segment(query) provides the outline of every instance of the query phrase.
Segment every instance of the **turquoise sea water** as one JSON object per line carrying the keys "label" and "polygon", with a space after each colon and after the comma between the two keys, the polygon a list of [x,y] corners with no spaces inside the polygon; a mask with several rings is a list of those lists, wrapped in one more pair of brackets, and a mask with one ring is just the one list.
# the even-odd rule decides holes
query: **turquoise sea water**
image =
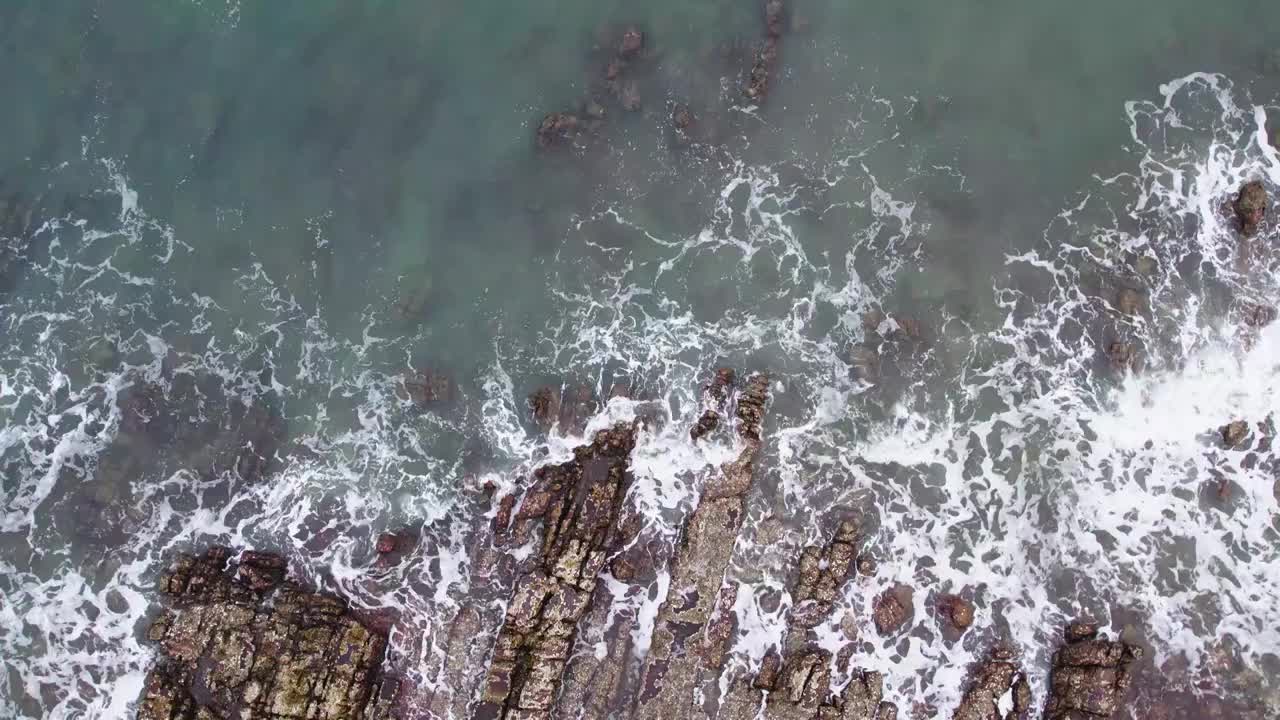
{"label": "turquoise sea water", "polygon": [[[1280,99],[1280,5],[1258,2],[792,2],[769,97],[757,108],[744,102],[740,83],[764,34],[762,8],[751,2],[422,3],[381,1],[11,2],[0,5],[0,197],[5,203],[0,254],[0,628],[0,715],[107,718],[123,715],[152,656],[140,638],[155,573],[174,552],[218,541],[282,550],[313,580],[371,606],[394,605],[407,615],[398,668],[412,674],[420,645],[467,595],[464,560],[484,478],[518,493],[527,467],[572,441],[543,441],[525,415],[524,396],[542,384],[632,385],[686,428],[699,384],[720,363],[776,375],[772,446],[752,513],[783,518],[788,539],[772,553],[745,547],[729,578],[760,589],[784,582],[792,553],[833,506],[853,506],[877,520],[882,583],[906,580],[929,591],[984,584],[979,620],[1024,644],[1042,666],[1056,620],[1086,610],[1149,638],[1158,662],[1198,666],[1232,638],[1249,701],[1276,703],[1277,657],[1280,595],[1273,457],[1219,450],[1204,438],[1237,416],[1261,421],[1280,401],[1270,335],[1240,340],[1242,303],[1279,303],[1270,225],[1247,254],[1218,210],[1244,179],[1280,187],[1275,135]],[[285,428],[264,481],[240,484],[193,441],[123,447],[118,398],[149,382],[174,397],[181,377],[202,383],[205,419],[235,434],[246,401],[270,408]],[[584,151],[537,148],[534,131],[545,112],[574,109],[603,74],[621,25],[645,30],[638,112],[607,101],[601,135]],[[947,706],[976,644],[948,657],[922,622],[908,649],[866,642],[865,663],[885,668],[900,700]],[[655,534],[670,538],[697,491],[673,480],[705,461],[670,432],[646,444]],[[419,569],[372,579],[366,568],[371,538],[404,524],[424,526]],[[431,367],[453,383],[449,406],[423,414],[403,397],[402,374]],[[680,148],[670,125],[676,103],[723,130],[715,147]],[[878,341],[862,318],[873,310],[919,322],[922,339]],[[1139,377],[1111,371],[1102,351],[1114,341],[1136,342],[1145,357]],[[1201,491],[1225,477],[1240,488],[1225,509]],[[1116,311],[1117,292],[1137,288],[1144,302],[1137,319]]]}

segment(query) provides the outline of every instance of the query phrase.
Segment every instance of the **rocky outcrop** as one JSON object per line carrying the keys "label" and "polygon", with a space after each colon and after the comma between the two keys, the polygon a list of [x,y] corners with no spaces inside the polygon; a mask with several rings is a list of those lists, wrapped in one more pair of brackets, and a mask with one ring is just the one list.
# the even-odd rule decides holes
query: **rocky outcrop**
{"label": "rocky outcrop", "polygon": [[161,581],[160,590],[172,603],[149,628],[148,638],[158,644],[161,656],[147,676],[136,716],[140,720],[203,720],[215,718],[271,718],[275,720],[380,720],[390,717],[392,700],[380,672],[387,637],[359,623],[345,602],[334,596],[311,592],[286,578],[286,562],[276,554],[244,553],[236,563],[230,550],[219,546],[198,557],[182,556]]}
{"label": "rocky outcrop", "polygon": [[624,424],[596,433],[591,445],[576,449],[573,461],[537,469],[533,485],[514,515],[514,534],[524,539],[535,520],[543,523],[542,543],[533,562],[518,579],[490,660],[475,718],[551,718],[564,670],[573,650],[578,624],[590,609],[597,579],[623,540],[619,522],[622,503],[630,483],[629,457],[635,441],[635,428]]}
{"label": "rocky outcrop", "polygon": [[1045,720],[1087,720],[1113,717],[1131,684],[1130,664],[1142,657],[1143,649],[1120,642],[1098,638],[1098,627],[1090,623],[1072,623],[1065,631],[1066,644],[1055,654],[1050,679],[1050,688],[1045,710]]}
{"label": "rocky outcrop", "polygon": [[724,575],[745,516],[746,496],[751,487],[755,460],[761,449],[761,428],[768,396],[768,377],[762,374],[750,377],[737,397],[737,433],[745,445],[738,457],[710,477],[677,545],[670,572],[670,588],[656,618],[650,649],[641,669],[635,712],[636,718],[664,718],[687,713],[694,691],[705,669],[714,666],[715,644],[710,622],[718,607]]}
{"label": "rocky outcrop", "polygon": [[1241,230],[1247,236],[1255,235],[1265,218],[1268,204],[1268,197],[1264,186],[1261,181],[1256,180],[1245,183],[1241,188],[1233,204],[1234,211]]}
{"label": "rocky outcrop", "polygon": [[[1024,674],[1016,661],[1012,652],[1005,648],[996,648],[988,660],[975,667],[971,674],[970,684],[953,716],[953,720],[1026,720],[1029,716],[1032,703],[1031,689]],[[1003,699],[1009,708],[1006,712],[1000,710]]]}
{"label": "rocky outcrop", "polygon": [[789,619],[790,623],[801,628],[814,627],[828,618],[844,584],[854,572],[860,536],[857,524],[852,521],[843,521],[839,526],[831,541],[824,547],[808,546],[801,553],[797,582],[792,592],[794,605]]}

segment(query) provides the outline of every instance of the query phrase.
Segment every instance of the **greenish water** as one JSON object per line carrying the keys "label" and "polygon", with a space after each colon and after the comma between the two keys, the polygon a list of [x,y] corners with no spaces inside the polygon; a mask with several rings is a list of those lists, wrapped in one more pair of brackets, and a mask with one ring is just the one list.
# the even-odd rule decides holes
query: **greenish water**
{"label": "greenish water", "polygon": [[[1202,436],[1236,412],[1266,415],[1279,397],[1266,337],[1250,351],[1231,339],[1239,301],[1277,302],[1272,228],[1259,241],[1263,259],[1242,270],[1217,207],[1244,178],[1280,182],[1273,138],[1280,87],[1280,4],[1259,2],[792,2],[768,101],[748,111],[739,88],[751,47],[763,39],[763,10],[751,1],[440,3],[345,0],[52,2],[12,0],[0,6],[0,193],[10,205],[0,262],[0,484],[2,715],[111,718],[123,714],[152,655],[140,636],[154,574],[175,551],[216,541],[282,550],[314,580],[371,606],[394,605],[409,615],[398,669],[412,673],[413,633],[430,638],[468,590],[450,583],[442,556],[465,557],[482,477],[523,488],[522,470],[564,447],[541,439],[526,417],[523,398],[542,383],[631,384],[663,404],[673,430],[649,443],[654,501],[653,533],[669,540],[692,499],[677,479],[703,461],[678,443],[708,371],[722,362],[775,373],[775,440],[752,513],[784,516],[789,539],[773,554],[744,550],[731,576],[763,589],[785,581],[788,555],[834,506],[854,506],[878,519],[877,550],[896,558],[876,581],[907,579],[928,590],[984,583],[981,621],[1024,644],[1043,667],[1053,621],[1081,610],[1135,622],[1165,662],[1184,654],[1194,666],[1227,634],[1245,644],[1242,675],[1275,677],[1279,586],[1269,451],[1254,461],[1205,449]],[[259,485],[185,474],[208,458],[175,441],[121,451],[117,396],[143,380],[168,387],[183,374],[217,385],[204,411],[215,417],[239,398],[264,399],[288,423],[273,476]],[[603,131],[586,152],[536,147],[535,130],[544,113],[573,109],[604,72],[620,24],[646,31],[639,112],[608,103]],[[961,674],[929,670],[948,656],[922,625],[911,654],[866,642],[865,663],[889,667],[897,698],[947,704]],[[422,568],[371,580],[362,562],[378,531],[423,524]],[[867,384],[853,350],[872,342],[861,315],[872,308],[921,321],[926,349],[895,341],[875,347],[885,368]],[[422,414],[396,393],[406,369],[436,368],[455,384],[448,410]],[[687,103],[705,126],[717,112],[727,130],[716,148],[678,148],[670,130],[673,105]],[[1117,338],[1141,344],[1151,373],[1130,383],[1098,370],[1100,350]],[[1251,489],[1230,514],[1173,493],[1219,473]],[[146,456],[125,471],[124,499],[96,492],[111,452]],[[1137,285],[1149,302],[1142,322],[1107,309],[1118,288]],[[1079,499],[1109,496],[1166,511],[1137,519]],[[1151,600],[1143,573],[1167,572],[1176,610]],[[85,530],[121,505],[138,506],[113,534]],[[1178,576],[1180,543],[1199,541],[1188,576]],[[1274,681],[1252,687],[1250,701],[1275,702]],[[976,643],[950,657],[958,668],[982,650]],[[320,529],[352,540],[317,546]],[[1156,262],[1155,275],[1136,270],[1139,256]]]}

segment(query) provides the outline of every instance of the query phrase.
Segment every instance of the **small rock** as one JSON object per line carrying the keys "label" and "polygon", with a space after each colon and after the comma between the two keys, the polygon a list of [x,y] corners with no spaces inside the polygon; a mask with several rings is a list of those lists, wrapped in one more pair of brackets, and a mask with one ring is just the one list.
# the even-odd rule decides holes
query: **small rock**
{"label": "small rock", "polygon": [[549,430],[557,421],[559,417],[561,401],[560,394],[556,389],[549,387],[543,387],[531,394],[528,399],[529,408],[535,424],[545,432]]}
{"label": "small rock", "polygon": [[853,349],[850,354],[850,362],[856,378],[868,382],[876,382],[880,376],[880,356],[876,351],[864,346],[860,346]]}
{"label": "small rock", "polygon": [[1249,328],[1260,329],[1269,325],[1277,319],[1277,311],[1274,307],[1263,304],[1249,304],[1244,308],[1242,313],[1244,322]]}
{"label": "small rock", "polygon": [[1223,441],[1228,448],[1236,448],[1243,444],[1249,433],[1249,427],[1247,422],[1243,420],[1236,420],[1221,428],[1220,431]]}
{"label": "small rock", "polygon": [[914,613],[913,590],[908,586],[898,584],[883,593],[875,600],[873,610],[873,618],[878,632],[882,635],[887,635],[895,633],[902,629],[908,622]]}
{"label": "small rock", "polygon": [[693,116],[688,107],[682,104],[677,104],[673,110],[672,117],[672,124],[678,130],[686,130],[690,128],[693,123]]}
{"label": "small rock", "polygon": [[574,113],[556,112],[545,116],[538,127],[536,135],[538,146],[545,149],[560,144],[574,136],[580,130],[580,120]]}
{"label": "small rock", "polygon": [[1064,633],[1064,637],[1068,643],[1073,643],[1082,642],[1093,638],[1099,633],[1099,625],[1095,622],[1081,620],[1073,622],[1066,627]]}
{"label": "small rock", "polygon": [[1242,230],[1245,235],[1251,235],[1255,233],[1265,217],[1268,200],[1265,188],[1262,182],[1256,180],[1243,184],[1233,206]]}
{"label": "small rock", "polygon": [[712,409],[707,409],[690,430],[691,439],[695,441],[712,432],[718,427],[719,421],[719,413]]}
{"label": "small rock", "polygon": [[1137,351],[1135,346],[1131,343],[1119,341],[1114,341],[1106,348],[1106,355],[1112,367],[1118,371],[1134,370],[1137,357]]}
{"label": "small rock", "polygon": [[862,553],[857,557],[856,564],[857,571],[861,576],[870,577],[875,575],[877,571],[877,563],[874,556],[868,553]]}
{"label": "small rock", "polygon": [[945,595],[938,599],[938,610],[945,620],[949,621],[955,628],[962,631],[970,627],[973,623],[975,610],[973,604],[962,597],[955,595]]}
{"label": "small rock", "polygon": [[431,370],[423,370],[408,373],[403,380],[404,389],[412,403],[420,409],[424,409],[448,403],[452,398],[452,384],[448,377],[441,373]]}

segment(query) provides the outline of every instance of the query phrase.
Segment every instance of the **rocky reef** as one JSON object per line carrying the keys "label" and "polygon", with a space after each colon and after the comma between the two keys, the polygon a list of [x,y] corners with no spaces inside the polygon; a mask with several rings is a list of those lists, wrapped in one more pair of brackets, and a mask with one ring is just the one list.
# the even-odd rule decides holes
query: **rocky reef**
{"label": "rocky reef", "polygon": [[[340,598],[310,591],[287,577],[286,560],[276,555],[216,548],[179,559],[159,585],[169,604],[148,630],[159,657],[148,675],[136,716],[142,720],[363,720],[472,718],[476,720],[647,719],[893,720],[920,716],[920,705],[903,713],[887,696],[882,668],[857,667],[860,625],[888,639],[909,631],[919,602],[930,608],[949,643],[959,642],[976,620],[972,588],[939,595],[900,584],[861,587],[877,570],[863,547],[864,530],[856,513],[832,508],[820,538],[799,549],[787,582],[783,633],[758,663],[729,663],[741,623],[738,585],[729,575],[738,536],[744,532],[762,448],[771,383],[765,374],[739,375],[724,367],[703,386],[692,442],[727,441],[736,450],[731,459],[693,479],[701,491],[673,547],[648,534],[645,519],[632,503],[632,457],[644,418],[595,431],[567,460],[538,467],[523,492],[492,497],[492,523],[475,529],[469,599],[434,637],[431,658],[402,670],[431,680],[422,687],[387,671],[387,625],[354,611]],[[1101,638],[1097,625],[1073,622],[1054,658],[1043,703],[1045,720],[1096,720],[1115,717],[1125,701],[1141,648]],[[960,704],[947,710],[955,720],[1028,720],[1037,706],[1020,653],[998,644],[969,673]],[[529,411],[543,428],[577,423],[597,405],[592,392],[544,390],[532,397]],[[373,548],[377,558],[392,557],[417,536],[407,532],[380,536]],[[865,592],[869,618],[841,604],[853,593]]]}
{"label": "rocky reef", "polygon": [[286,577],[286,562],[281,556],[248,552],[235,561],[231,549],[216,547],[197,557],[183,555],[162,579],[159,587],[171,604],[151,625],[147,637],[158,645],[160,659],[147,676],[136,716],[141,720],[211,720],[215,718],[270,718],[274,720],[383,720],[390,713],[392,683],[384,684],[381,669],[387,637],[359,622],[345,602],[336,597],[309,591]]}

